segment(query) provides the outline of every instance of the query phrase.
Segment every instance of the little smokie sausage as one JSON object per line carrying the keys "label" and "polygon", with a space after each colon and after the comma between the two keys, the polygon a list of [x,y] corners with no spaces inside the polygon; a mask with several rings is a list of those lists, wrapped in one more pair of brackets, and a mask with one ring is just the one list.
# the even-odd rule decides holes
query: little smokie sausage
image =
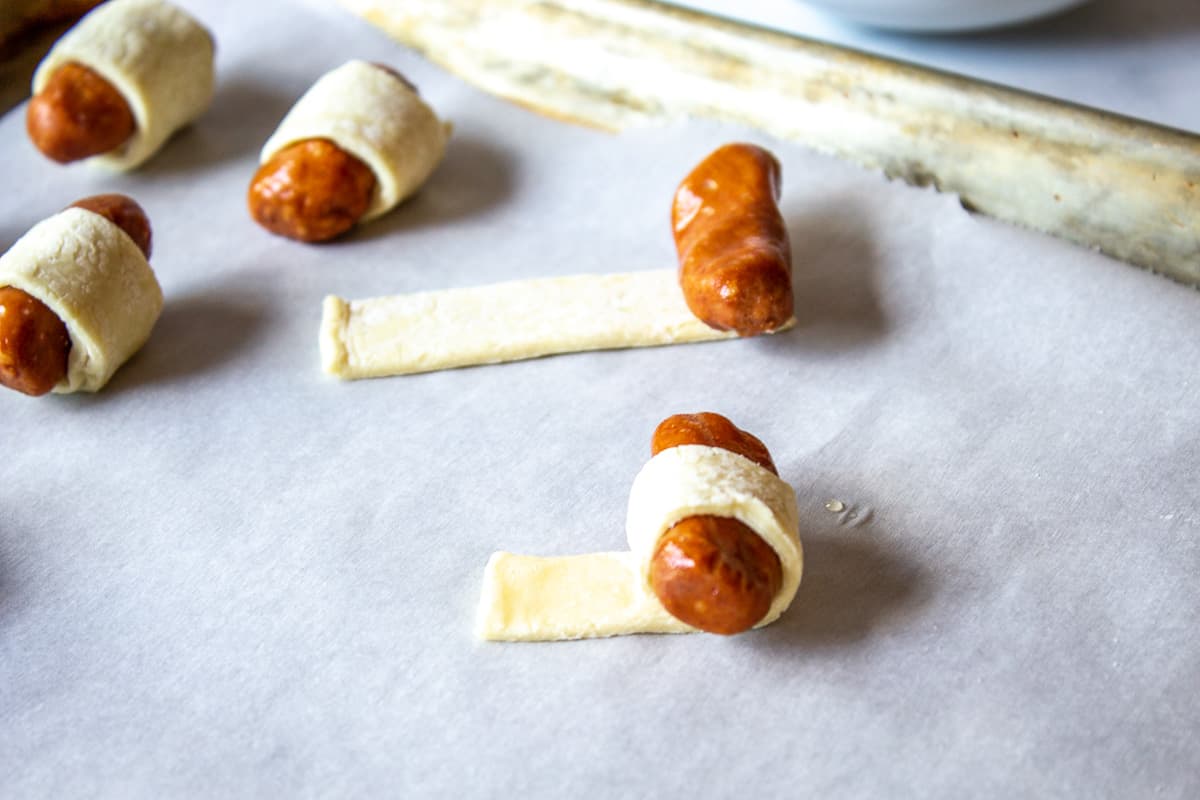
{"label": "little smokie sausage", "polygon": [[368,209],[376,183],[375,175],[366,164],[327,139],[311,139],[296,143],[278,152],[259,168],[251,183],[248,194],[248,206],[254,220],[273,233],[305,242],[319,242],[333,238],[351,229]]}
{"label": "little smokie sausage", "polygon": [[176,131],[198,118],[212,101],[215,83],[214,40],[208,30],[191,15],[168,0],[107,0],[91,11],[54,43],[33,74],[33,97],[27,109],[27,130],[36,147],[51,159],[64,163],[85,159],[96,166],[122,171],[134,169],[154,155]]}
{"label": "little smokie sausage", "polygon": [[[275,155],[255,173],[248,194],[248,204],[252,217],[265,228],[276,234],[306,242],[318,242],[333,238],[352,228],[368,209],[376,184],[375,176],[368,166],[327,139],[309,139],[285,148]],[[405,87],[416,94],[417,88],[399,72],[386,64],[372,63],[375,67],[398,80]]]}
{"label": "little smokie sausage", "polygon": [[[49,307],[25,291],[9,286],[0,287],[0,384],[28,395],[39,396],[51,391],[67,374],[71,341],[66,326]],[[82,199],[71,205],[103,216],[123,230],[149,259],[151,249],[151,231],[149,221],[141,207],[129,197],[118,194],[103,194]]]}
{"label": "little smokie sausage", "polygon": [[[246,200],[254,220],[272,233],[301,241],[314,242],[330,240],[354,227],[370,207],[377,180],[369,166],[329,139],[315,138],[302,140],[279,151],[254,174]],[[372,66],[396,79],[409,91],[416,92],[416,86],[390,66],[372,62]]]}
{"label": "little smokie sausage", "polygon": [[442,159],[451,129],[421,97],[414,86],[400,74],[386,65],[353,59],[319,76],[283,117],[260,151],[260,166],[249,186],[247,201],[251,217],[272,233],[307,242],[322,242],[387,213],[420,189]]}
{"label": "little smokie sausage", "polygon": [[754,145],[735,143],[716,149],[681,182],[672,205],[672,226],[680,262],[680,282],[686,302],[693,313],[711,327],[748,336],[777,330],[791,319],[793,311],[790,247],[786,227],[777,205],[780,189],[780,165],[771,153]]}
{"label": "little smokie sausage", "polygon": [[[305,242],[320,242],[334,238],[353,228],[369,210],[377,185],[376,176],[368,165],[327,138],[312,138],[298,141],[280,150],[258,169],[248,190],[248,206],[253,219],[272,233]],[[370,66],[397,80],[406,90],[416,94],[418,89],[399,72],[386,64],[372,62]]]}
{"label": "little smokie sausage", "polygon": [[20,289],[6,286],[0,288],[0,384],[19,392],[32,396],[39,396],[48,392],[66,375],[71,342],[65,324],[43,303]]}
{"label": "little smokie sausage", "polygon": [[[749,630],[766,615],[784,579],[779,556],[761,537],[743,523],[733,518],[704,515],[685,518],[669,529],[659,541],[651,561],[650,585],[667,612],[686,623],[707,632],[730,635]],[[654,432],[651,445],[652,455],[680,445],[704,445],[732,451],[778,474],[764,443],[720,415],[711,413],[673,415],[662,422]]]}
{"label": "little smokie sausage", "polygon": [[27,107],[26,126],[31,141],[46,156],[59,163],[67,163],[110,152],[117,149],[133,135],[137,126],[132,111],[120,92],[95,71],[81,64],[70,62],[55,71],[43,89],[31,99]]}

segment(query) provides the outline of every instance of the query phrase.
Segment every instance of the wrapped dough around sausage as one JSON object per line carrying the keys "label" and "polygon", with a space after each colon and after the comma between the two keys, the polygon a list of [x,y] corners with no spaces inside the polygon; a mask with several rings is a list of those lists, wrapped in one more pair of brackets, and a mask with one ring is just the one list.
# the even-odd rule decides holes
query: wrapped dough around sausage
{"label": "wrapped dough around sausage", "polygon": [[441,161],[450,129],[410,86],[384,69],[364,61],[352,60],[322,76],[295,104],[263,147],[259,162],[264,164],[282,149],[301,141],[312,139],[327,139],[368,165],[376,179],[376,187],[368,210],[359,221],[365,222],[382,215],[416,192]]}
{"label": "wrapped dough around sausage", "polygon": [[736,518],[757,533],[779,556],[783,573],[782,584],[759,628],[776,620],[791,603],[800,584],[803,563],[796,498],[791,486],[774,474],[745,457],[724,449],[700,445],[684,445],[664,450],[647,462],[634,481],[629,497],[626,530],[630,550],[563,557],[530,557],[501,552],[493,554],[486,567],[477,623],[477,635],[488,640],[541,641],[602,637],[636,633],[683,633],[697,630],[668,614],[650,587],[648,569],[658,540],[677,522],[690,516],[711,515]]}
{"label": "wrapped dough around sausage", "polygon": [[122,229],[101,215],[79,208],[70,208],[35,225],[0,258],[0,286],[10,286],[23,291],[45,304],[65,324],[71,340],[67,374],[52,392],[96,391],[103,387],[119,367],[145,343],[161,311],[164,299],[157,278],[139,247]]}
{"label": "wrapped dough around sausage", "polygon": [[178,130],[201,115],[210,105],[214,90],[214,42],[208,31],[187,12],[163,0],[109,0],[87,15],[57,42],[36,70],[33,82],[33,94],[39,94],[59,68],[72,61],[94,70],[120,92],[130,108],[137,126],[133,135],[118,150],[91,158],[90,162],[116,170],[131,170],[147,160]]}

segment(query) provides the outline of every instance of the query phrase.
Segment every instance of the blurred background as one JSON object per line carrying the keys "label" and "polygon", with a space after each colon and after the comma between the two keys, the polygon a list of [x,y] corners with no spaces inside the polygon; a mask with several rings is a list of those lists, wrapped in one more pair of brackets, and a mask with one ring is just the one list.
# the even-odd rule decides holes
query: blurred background
{"label": "blurred background", "polygon": [[[1194,103],[1194,88],[1200,77],[1200,0],[1090,0],[1082,3],[1065,0],[807,0],[675,0],[675,4],[1037,92],[1191,131],[1200,131],[1200,104]],[[960,9],[952,18],[970,29],[932,32],[925,28],[939,27],[928,11],[939,7]],[[964,10],[977,9],[976,23],[1008,17],[1025,21],[981,29],[970,27]],[[873,16],[893,23],[891,28],[872,27],[857,21],[867,16],[864,10],[893,9]],[[1049,15],[1023,19],[1038,8],[1060,10]],[[921,13],[905,18],[903,8],[917,8]],[[901,30],[908,18],[917,30]]]}

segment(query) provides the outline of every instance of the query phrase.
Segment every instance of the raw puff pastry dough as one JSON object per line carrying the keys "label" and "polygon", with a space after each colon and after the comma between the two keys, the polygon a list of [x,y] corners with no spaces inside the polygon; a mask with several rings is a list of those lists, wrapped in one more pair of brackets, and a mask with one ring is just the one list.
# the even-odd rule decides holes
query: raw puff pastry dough
{"label": "raw puff pastry dough", "polygon": [[66,326],[71,340],[67,375],[52,391],[60,393],[101,389],[117,369],[145,343],[162,309],[163,296],[156,278],[141,250],[126,233],[106,218],[85,209],[70,208],[35,225],[0,258],[0,286],[12,286],[29,294],[48,306]]}
{"label": "raw puff pastry dough", "polygon": [[367,164],[376,177],[376,191],[361,223],[384,214],[417,190],[442,160],[451,125],[441,121],[426,103],[400,80],[379,67],[360,60],[353,60],[324,75],[298,100],[263,147],[259,163],[265,163],[280,150],[299,141],[316,138],[330,139],[339,147]]}
{"label": "raw puff pastry dough", "polygon": [[629,498],[626,528],[630,551],[543,558],[496,552],[486,565],[476,631],[484,640],[543,641],[611,636],[636,633],[675,633],[696,631],[665,611],[649,585],[649,563],[660,538],[677,521],[697,514],[735,517],[759,534],[778,554],[783,570],[783,583],[766,616],[756,627],[772,623],[789,606],[799,586],[803,563],[796,498],[792,487],[770,471],[731,451],[700,445],[687,445],[666,449],[647,462],[634,481]]}
{"label": "raw puff pastry dough", "polygon": [[96,71],[117,89],[129,105],[138,126],[134,134],[118,151],[94,157],[88,161],[117,170],[132,170],[154,154],[174,132],[202,114],[212,101],[214,86],[214,42],[208,31],[186,12],[162,0],[110,0],[86,16],[55,45],[36,70],[32,91],[39,94],[59,67],[68,62],[78,62]]}
{"label": "raw puff pastry dough", "polygon": [[425,292],[352,301],[333,296],[325,298],[320,335],[322,366],[327,373],[346,379],[389,376],[533,358],[553,354],[591,350],[662,345],[736,338],[736,332],[712,329],[693,315],[683,299],[676,270],[651,271],[524,280],[479,287]]}

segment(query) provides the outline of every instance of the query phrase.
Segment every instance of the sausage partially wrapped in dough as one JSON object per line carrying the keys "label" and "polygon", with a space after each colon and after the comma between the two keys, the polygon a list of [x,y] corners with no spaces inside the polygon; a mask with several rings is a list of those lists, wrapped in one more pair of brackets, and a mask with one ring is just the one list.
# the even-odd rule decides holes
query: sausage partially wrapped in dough
{"label": "sausage partially wrapped in dough", "polygon": [[[145,253],[149,248],[149,228],[139,231],[119,216],[116,223],[104,213],[114,216],[111,205],[98,211],[74,206],[35,225],[0,258],[0,289],[42,312],[50,311],[65,330],[67,350],[59,379],[48,390],[58,393],[99,390],[148,338],[163,306],[163,294]],[[26,352],[9,353],[6,346],[0,356],[6,374],[20,373],[23,365],[8,362],[31,356]],[[139,218],[141,210],[125,198],[120,198],[133,206]],[[113,195],[89,200],[109,200]],[[131,234],[117,223],[125,223]]]}
{"label": "sausage partially wrapped in dough", "polygon": [[308,242],[324,241],[387,212],[418,190],[442,159],[450,130],[405,78],[389,68],[354,59],[322,76],[294,105],[261,150],[260,167],[251,184],[248,201],[253,218],[273,233]]}
{"label": "sausage partially wrapped in dough", "polygon": [[117,170],[134,169],[156,153],[172,134],[201,115],[210,105],[214,90],[214,42],[208,31],[187,12],[163,0],[110,0],[87,15],[57,42],[38,67],[33,80],[33,97],[27,110],[27,126],[34,143],[48,156],[62,163],[88,157],[95,164]]}
{"label": "sausage partially wrapped in dough", "polygon": [[[708,627],[685,622],[665,607],[653,574],[660,565],[662,543],[677,525],[689,519],[713,518],[744,527],[775,555],[780,578],[765,612],[752,625],[757,628],[775,621],[789,606],[799,587],[803,563],[796,498],[793,489],[771,470],[742,454],[720,446],[692,444],[669,447],[652,457],[635,478],[630,494],[625,530],[630,550],[561,557],[530,557],[501,552],[493,554],[486,567],[477,623],[478,636],[491,640],[540,641],[602,637],[636,633],[685,633]],[[712,570],[722,565],[694,564],[666,568]],[[737,560],[741,553],[720,552],[714,561]],[[711,602],[721,603],[721,592],[709,592]],[[705,616],[719,615],[720,608],[706,610]]]}

